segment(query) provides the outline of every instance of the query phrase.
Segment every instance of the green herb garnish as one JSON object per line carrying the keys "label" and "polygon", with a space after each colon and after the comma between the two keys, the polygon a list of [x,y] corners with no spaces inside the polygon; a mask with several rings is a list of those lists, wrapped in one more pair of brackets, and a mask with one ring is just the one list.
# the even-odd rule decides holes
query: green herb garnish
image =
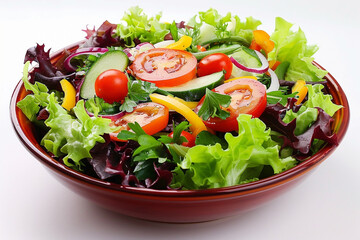
{"label": "green herb garnish", "polygon": [[206,88],[206,92],[204,101],[198,113],[198,115],[203,118],[202,119],[206,120],[210,117],[218,117],[222,119],[225,119],[229,117],[230,113],[222,109],[221,107],[225,108],[229,106],[231,102],[231,96],[227,95],[220,94],[212,91]]}

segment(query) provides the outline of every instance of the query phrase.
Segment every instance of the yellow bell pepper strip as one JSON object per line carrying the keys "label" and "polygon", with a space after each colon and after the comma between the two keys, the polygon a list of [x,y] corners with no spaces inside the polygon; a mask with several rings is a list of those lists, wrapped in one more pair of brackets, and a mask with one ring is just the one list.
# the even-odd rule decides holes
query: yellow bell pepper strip
{"label": "yellow bell pepper strip", "polygon": [[150,98],[153,102],[161,104],[167,107],[172,110],[174,110],[184,116],[189,122],[191,126],[190,127],[190,131],[191,129],[193,135],[196,136],[202,131],[207,130],[207,129],[201,118],[187,106],[180,101],[175,98],[168,95],[169,96],[159,95],[161,94],[152,93],[154,94],[150,94]]}
{"label": "yellow bell pepper strip", "polygon": [[64,94],[63,102],[61,106],[65,108],[65,109],[69,111],[75,106],[76,102],[76,91],[74,87],[70,82],[65,79],[64,79],[60,81],[60,82],[62,89],[63,90],[65,95]]}
{"label": "yellow bell pepper strip", "polygon": [[261,30],[254,30],[253,33],[254,39],[256,44],[260,46],[265,52],[267,54],[272,51],[275,45],[275,44],[271,39],[270,41],[270,36],[265,31]]}
{"label": "yellow bell pepper strip", "polygon": [[226,83],[227,83],[235,80],[244,78],[248,78],[256,80],[258,79],[254,76],[241,76],[243,77],[238,77],[226,80],[226,81],[223,82]]}
{"label": "yellow bell pepper strip", "polygon": [[185,35],[181,37],[178,41],[167,46],[165,48],[173,49],[178,50],[184,50],[190,46],[192,42],[192,38],[188,36]]}
{"label": "yellow bell pepper strip", "polygon": [[182,103],[191,109],[193,109],[197,107],[198,103],[199,102],[191,101],[186,101],[180,98],[176,97],[174,97],[174,98]]}
{"label": "yellow bell pepper strip", "polygon": [[296,94],[298,97],[298,99],[296,103],[294,104],[298,105],[302,102],[307,94],[308,90],[308,88],[306,86],[306,82],[303,80],[298,80],[295,84],[292,89],[292,93],[299,92]]}

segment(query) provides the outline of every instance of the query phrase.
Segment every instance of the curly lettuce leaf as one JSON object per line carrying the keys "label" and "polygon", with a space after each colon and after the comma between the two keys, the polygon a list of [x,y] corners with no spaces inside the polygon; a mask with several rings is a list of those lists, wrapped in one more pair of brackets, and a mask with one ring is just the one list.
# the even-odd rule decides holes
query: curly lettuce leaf
{"label": "curly lettuce leaf", "polygon": [[325,94],[321,91],[324,87],[324,86],[320,84],[317,84],[313,85],[306,85],[308,89],[308,100],[303,104],[307,107],[310,107],[315,108],[313,107],[318,107],[322,108],[325,112],[331,116],[333,116],[342,106],[334,104],[332,101],[332,96],[329,94]]}
{"label": "curly lettuce leaf", "polygon": [[280,146],[271,139],[270,134],[270,130],[266,130],[266,125],[260,120],[256,118],[252,119],[250,115],[239,115],[238,119],[239,127],[239,132],[237,137],[229,133],[225,134],[225,139],[228,144],[228,148],[224,150],[219,143],[210,146],[198,145],[188,150],[183,161],[179,165],[180,169],[187,170],[183,175],[177,168],[174,172],[174,186],[182,186],[186,189],[199,189],[231,186],[258,179],[264,166],[268,165],[271,166],[275,174],[282,172],[292,167],[296,164],[296,160],[291,157],[280,159],[279,154]]}
{"label": "curly lettuce leaf", "polygon": [[314,45],[307,45],[307,40],[304,33],[300,28],[296,33],[289,29],[294,25],[279,17],[277,17],[275,24],[275,31],[271,36],[271,40],[274,41],[275,45],[274,49],[268,54],[268,60],[277,60],[281,62],[288,61],[290,64],[288,69],[285,75],[285,80],[291,81],[295,81],[301,79],[311,82],[321,81],[321,80],[327,73],[326,71],[319,69],[311,63],[315,59],[312,57],[318,49],[318,46]]}
{"label": "curly lettuce leaf", "polygon": [[307,85],[308,91],[308,99],[300,108],[296,113],[291,109],[287,111],[282,121],[287,124],[296,119],[296,127],[294,133],[297,136],[302,134],[311,127],[311,126],[317,119],[318,115],[318,111],[316,107],[323,109],[328,115],[333,116],[337,110],[343,107],[335,104],[330,100],[332,100],[332,96],[328,94],[324,94],[321,90],[325,87],[319,83],[314,85]]}
{"label": "curly lettuce leaf", "polygon": [[296,119],[296,127],[294,133],[297,136],[302,134],[317,120],[318,114],[318,110],[315,108],[308,108],[302,105],[298,111],[299,112],[295,112],[291,109],[287,111],[286,112],[284,119],[283,117],[283,122],[287,124]]}
{"label": "curly lettuce leaf", "polygon": [[64,156],[63,161],[67,166],[80,170],[82,166],[81,160],[85,158],[91,158],[90,151],[95,145],[97,141],[101,143],[105,141],[101,135],[112,132],[113,129],[109,125],[112,120],[98,117],[90,117],[86,112],[83,100],[79,101],[73,109],[76,118],[63,108],[56,100],[53,93],[49,98],[49,103],[47,107],[49,114],[49,116],[45,123],[50,129],[40,142],[48,151],[53,153],[56,157]]}
{"label": "curly lettuce leaf", "polygon": [[19,107],[25,115],[30,121],[34,121],[36,118],[36,116],[39,111],[41,107],[45,107],[47,105],[48,101],[47,99],[49,95],[48,90],[48,88],[43,84],[39,82],[36,82],[33,84],[30,83],[28,77],[28,70],[30,63],[31,62],[27,61],[24,66],[23,70],[23,74],[22,81],[24,82],[24,86],[27,91],[30,91],[34,94],[28,95],[23,99],[17,103],[17,107]]}
{"label": "curly lettuce leaf", "polygon": [[[204,12],[199,12],[200,24],[200,32],[197,41],[200,45],[203,43],[213,40],[214,38],[223,39],[234,37],[239,37],[245,42],[250,45],[253,36],[252,32],[261,24],[261,22],[251,17],[246,18],[246,20],[242,22],[238,15],[233,15],[229,12],[224,16],[220,15],[215,9],[211,8]],[[193,17],[189,23],[190,26],[193,26],[194,21],[195,17]]]}
{"label": "curly lettuce leaf", "polygon": [[119,24],[117,28],[116,32],[121,38],[125,40],[125,45],[129,47],[135,46],[135,38],[141,42],[149,42],[153,44],[164,40],[165,35],[169,33],[168,27],[165,23],[160,21],[161,13],[155,15],[155,17],[148,17],[143,11],[140,7],[137,6],[129,8],[128,12],[125,12],[122,20],[127,24]]}

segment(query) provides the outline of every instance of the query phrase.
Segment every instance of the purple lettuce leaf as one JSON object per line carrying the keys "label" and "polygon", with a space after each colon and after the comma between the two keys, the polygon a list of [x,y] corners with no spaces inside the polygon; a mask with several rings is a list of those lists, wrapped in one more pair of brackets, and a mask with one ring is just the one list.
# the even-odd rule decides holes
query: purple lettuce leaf
{"label": "purple lettuce leaf", "polygon": [[88,40],[84,43],[83,47],[102,47],[119,46],[123,45],[121,40],[117,37],[113,37],[113,33],[117,26],[116,24],[113,24],[107,21],[105,21],[95,32],[95,27],[93,30],[89,29],[83,30],[87,34],[86,39]]}
{"label": "purple lettuce leaf", "polygon": [[88,163],[92,168],[89,172],[94,172],[98,178],[125,186],[139,187],[157,189],[170,189],[169,186],[172,180],[172,174],[171,170],[175,168],[175,164],[166,162],[158,165],[154,162],[149,170],[154,172],[154,177],[141,180],[137,178],[134,172],[137,163],[133,163],[132,158],[133,151],[139,146],[137,142],[133,141],[129,141],[124,143],[111,141],[106,134],[105,139],[105,143],[97,144],[91,151],[92,158],[88,159]]}
{"label": "purple lettuce leaf", "polygon": [[332,134],[331,128],[331,124],[334,120],[326,113],[321,109],[317,107],[318,113],[317,119],[304,133],[297,136],[294,133],[296,126],[296,119],[295,119],[288,123],[283,122],[282,120],[286,112],[291,109],[293,112],[297,112],[300,108],[300,105],[295,105],[296,99],[294,98],[290,98],[287,105],[283,106],[279,103],[267,106],[264,112],[260,118],[263,122],[273,130],[278,132],[284,136],[280,136],[284,140],[282,148],[289,146],[298,151],[299,159],[304,159],[305,156],[311,155],[310,148],[311,150],[311,145],[314,139],[319,139],[333,145],[337,145],[338,143],[336,133]]}
{"label": "purple lettuce leaf", "polygon": [[30,82],[33,83],[36,81],[40,82],[44,84],[51,90],[61,90],[60,81],[65,78],[69,80],[74,77],[75,73],[67,75],[60,71],[56,66],[51,63],[49,54],[50,50],[46,51],[44,50],[45,46],[44,44],[42,45],[37,44],[36,46],[28,49],[25,56],[24,63],[28,61],[32,62],[34,61],[38,63],[38,67],[34,68],[34,69],[30,74]]}
{"label": "purple lettuce leaf", "polygon": [[153,164],[155,172],[156,172],[156,178],[155,180],[149,179],[149,178],[145,180],[145,183],[147,188],[158,189],[172,189],[168,186],[171,184],[173,176],[172,172],[171,172],[176,166],[175,164],[167,162],[164,163],[159,166],[156,166],[155,161]]}

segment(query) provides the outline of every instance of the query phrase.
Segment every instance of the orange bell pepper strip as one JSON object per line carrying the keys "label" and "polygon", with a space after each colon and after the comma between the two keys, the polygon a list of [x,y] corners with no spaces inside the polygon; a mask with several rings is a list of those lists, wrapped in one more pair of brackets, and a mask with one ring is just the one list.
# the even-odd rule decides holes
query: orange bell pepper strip
{"label": "orange bell pepper strip", "polygon": [[251,49],[259,51],[261,50],[261,46],[256,43],[255,39],[253,39],[249,47]]}
{"label": "orange bell pepper strip", "polygon": [[276,60],[270,60],[269,63],[269,68],[271,68],[274,72],[278,66],[279,66],[281,62]]}
{"label": "orange bell pepper strip", "polygon": [[198,45],[196,46],[198,50],[202,52],[206,51],[206,48],[200,45]]}
{"label": "orange bell pepper strip", "polygon": [[275,46],[275,44],[271,39],[270,41],[270,36],[265,31],[261,30],[254,30],[253,33],[254,38],[253,38],[256,43],[257,44],[264,50],[266,54],[267,54],[272,51]]}

